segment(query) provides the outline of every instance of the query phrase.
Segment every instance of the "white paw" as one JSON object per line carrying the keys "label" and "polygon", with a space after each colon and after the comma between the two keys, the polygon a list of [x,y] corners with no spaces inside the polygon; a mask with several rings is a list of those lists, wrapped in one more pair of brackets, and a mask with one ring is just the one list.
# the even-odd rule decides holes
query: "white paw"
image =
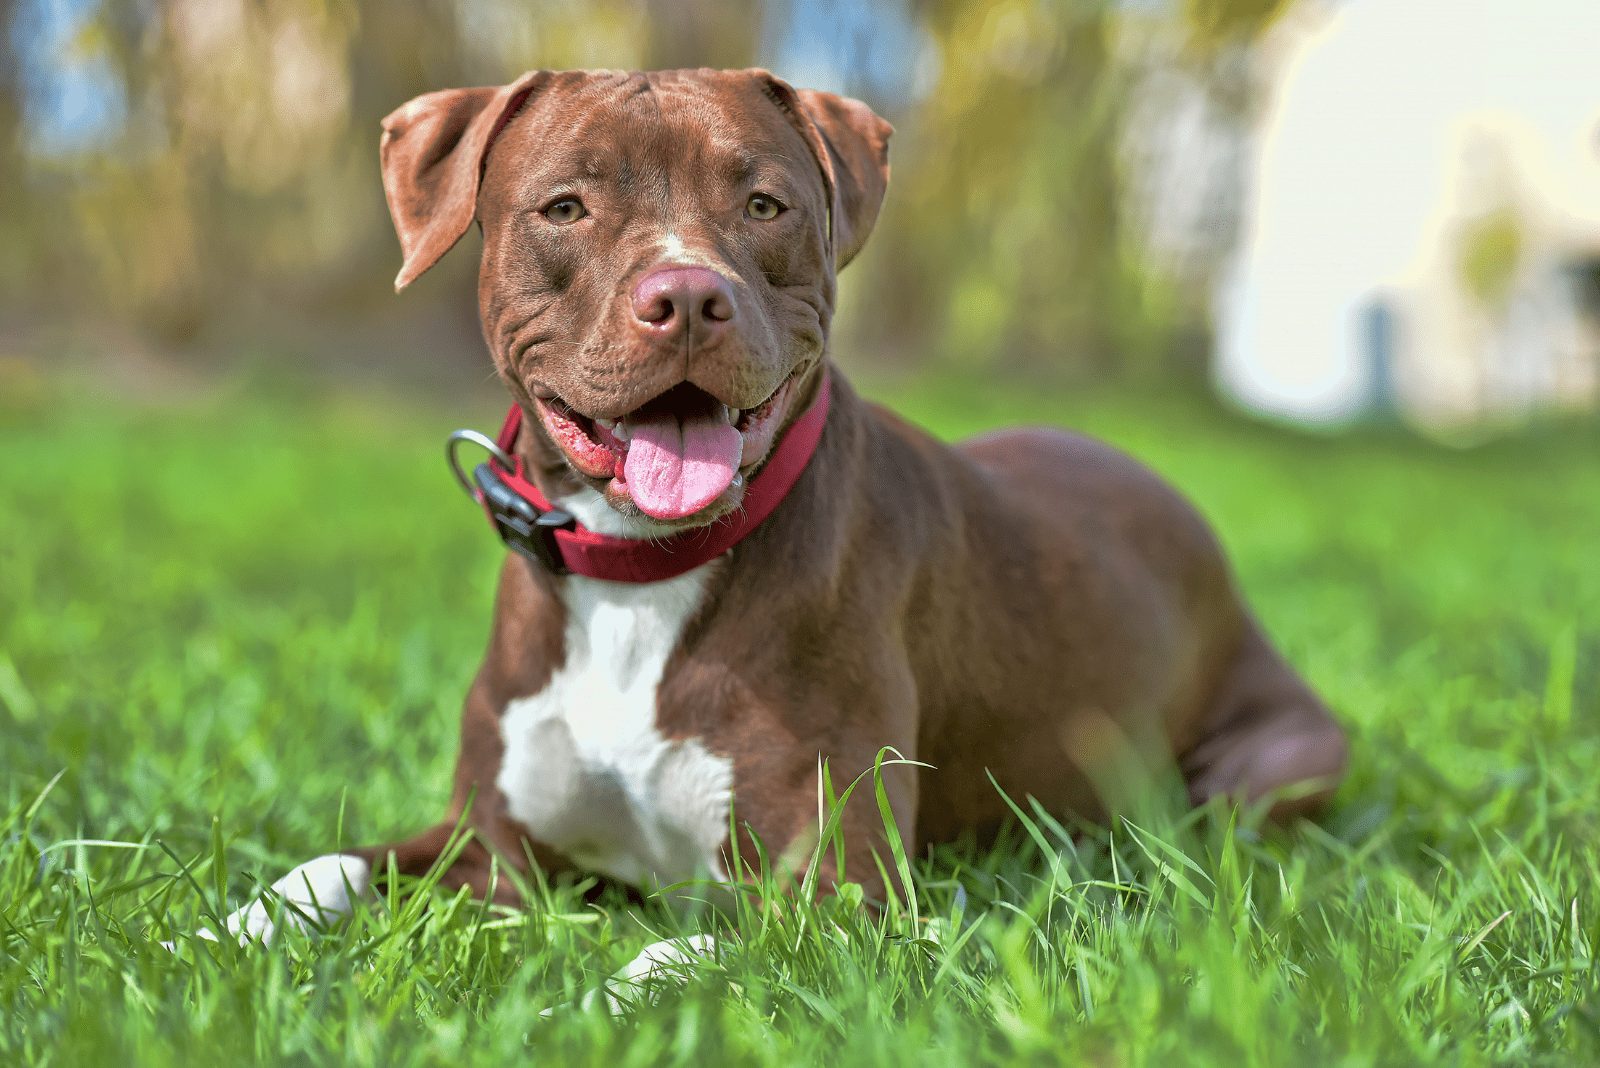
{"label": "white paw", "polygon": [[[597,989],[590,991],[576,1004],[587,1010],[602,1001],[610,1015],[617,1016],[657,1001],[665,987],[680,985],[692,978],[697,967],[714,959],[716,942],[713,935],[697,934],[684,938],[661,940],[648,945],[632,960],[614,973]],[[550,1017],[560,1006],[542,1010],[541,1016]]]}
{"label": "white paw", "polygon": [[[269,890],[246,906],[229,915],[224,922],[226,932],[242,945],[254,942],[270,945],[278,931],[275,914],[282,925],[299,930],[323,930],[349,915],[354,909],[355,902],[365,896],[370,882],[371,868],[365,860],[351,855],[331,854],[316,858],[298,866],[272,884]],[[219,937],[207,927],[195,933],[195,937],[216,941]],[[174,942],[162,942],[163,947],[174,951]]]}

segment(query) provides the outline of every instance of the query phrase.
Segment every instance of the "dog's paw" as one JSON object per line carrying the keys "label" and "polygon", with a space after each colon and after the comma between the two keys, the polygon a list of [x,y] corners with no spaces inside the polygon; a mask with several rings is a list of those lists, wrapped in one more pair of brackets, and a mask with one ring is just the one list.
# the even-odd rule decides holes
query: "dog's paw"
{"label": "dog's paw", "polygon": [[620,1016],[635,1009],[655,1003],[667,987],[681,985],[691,979],[698,967],[715,959],[716,939],[711,934],[697,934],[681,938],[661,940],[648,945],[632,960],[614,973],[598,987],[576,1002],[544,1009],[539,1015],[548,1018],[563,1008],[576,1007],[587,1010],[601,1003],[612,1016]]}
{"label": "dog's paw", "polygon": [[[367,861],[351,855],[331,854],[316,858],[294,868],[248,905],[229,915],[223,923],[227,934],[242,945],[254,943],[271,944],[283,926],[302,931],[322,931],[348,916],[358,900],[366,896],[370,884],[371,868]],[[192,937],[217,942],[220,937],[209,928],[201,928]],[[176,950],[176,942],[166,940],[160,944],[171,952]]]}

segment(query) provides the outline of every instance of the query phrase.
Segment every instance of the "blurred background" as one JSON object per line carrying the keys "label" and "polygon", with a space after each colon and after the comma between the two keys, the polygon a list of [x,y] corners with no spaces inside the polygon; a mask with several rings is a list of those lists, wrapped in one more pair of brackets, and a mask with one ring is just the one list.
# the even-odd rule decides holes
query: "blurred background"
{"label": "blurred background", "polygon": [[[1123,891],[1123,859],[1093,863],[1095,922],[1075,904],[989,923],[971,944],[986,962],[1043,950],[1037,972],[995,964],[1006,985],[871,996],[824,1019],[821,994],[777,1015],[829,1042],[922,1018],[1031,1036],[1014,1057],[1137,1062],[1128,1040],[1184,1043],[1182,1061],[1328,1063],[1342,1041],[1381,1064],[1470,1057],[1600,1064],[1557,1043],[1599,1030],[1600,791],[1600,0],[0,0],[0,812],[0,886],[0,1000],[19,1049],[60,1049],[63,1063],[132,1063],[175,1042],[183,1064],[250,1058],[307,1059],[303,1043],[447,1062],[481,1034],[523,1041],[533,1008],[573,997],[586,955],[553,967],[490,943],[415,976],[426,997],[346,981],[345,955],[316,966],[337,993],[302,997],[304,970],[260,959],[297,992],[280,998],[248,967],[210,1012],[191,972],[128,966],[120,932],[193,930],[164,904],[226,879],[234,900],[331,843],[394,840],[434,821],[448,801],[461,701],[483,647],[503,548],[446,473],[441,445],[453,427],[495,428],[506,405],[476,324],[476,233],[400,297],[391,288],[400,260],[377,173],[379,117],[426,90],[502,83],[533,67],[767,66],[793,82],[860,96],[896,125],[889,197],[873,238],[843,276],[833,351],[856,385],[947,440],[1024,422],[1076,428],[1126,450],[1180,489],[1215,527],[1253,609],[1285,655],[1351,727],[1352,771],[1327,825],[1284,855],[1192,847],[1214,908]],[[41,877],[44,843],[76,838],[142,844],[138,849],[73,847],[72,882]],[[504,937],[610,939],[623,926],[561,922]],[[728,1034],[782,1006],[752,981]],[[954,859],[925,884],[939,896],[988,864]],[[910,1026],[887,1050],[965,1049]],[[723,1033],[694,1009],[682,1032]],[[657,1049],[629,1024],[634,1062]],[[1263,911],[1239,912],[1241,878]]]}
{"label": "blurred background", "polygon": [[1395,418],[1465,441],[1547,412],[1592,411],[1600,395],[1600,10],[1593,0],[1480,0],[1466,20],[1448,0],[767,0],[49,0],[8,0],[0,48],[0,389],[20,390],[39,365],[88,361],[132,387],[159,391],[242,363],[433,383],[482,380],[488,366],[474,317],[475,237],[400,300],[389,287],[399,259],[376,173],[378,119],[410,96],[440,87],[504,82],[529,67],[767,66],[795,83],[860,96],[896,125],[892,192],[873,240],[847,277],[835,353],[858,371],[1000,375],[1072,386],[1106,379],[1214,390],[1255,411],[1312,424]]}

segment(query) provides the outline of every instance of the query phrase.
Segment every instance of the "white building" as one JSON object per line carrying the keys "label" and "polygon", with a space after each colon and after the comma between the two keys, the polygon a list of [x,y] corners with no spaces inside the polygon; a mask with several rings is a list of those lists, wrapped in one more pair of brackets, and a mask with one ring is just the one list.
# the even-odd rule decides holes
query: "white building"
{"label": "white building", "polygon": [[1342,0],[1284,28],[1274,89],[1256,137],[1238,256],[1217,295],[1217,376],[1224,389],[1251,407],[1292,418],[1328,422],[1386,406],[1427,425],[1449,426],[1551,406],[1588,407],[1600,400],[1600,0]]}

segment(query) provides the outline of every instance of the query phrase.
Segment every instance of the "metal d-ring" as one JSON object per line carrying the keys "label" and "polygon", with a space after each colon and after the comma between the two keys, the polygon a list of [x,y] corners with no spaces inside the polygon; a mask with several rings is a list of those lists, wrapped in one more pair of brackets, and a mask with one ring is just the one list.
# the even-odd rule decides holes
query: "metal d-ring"
{"label": "metal d-ring", "polygon": [[457,429],[448,436],[446,444],[446,458],[454,477],[468,495],[474,499],[478,500],[478,491],[461,465],[457,454],[460,444],[464,442],[479,446],[497,460],[507,472],[515,471],[515,462],[494,440],[475,430],[469,429]]}

